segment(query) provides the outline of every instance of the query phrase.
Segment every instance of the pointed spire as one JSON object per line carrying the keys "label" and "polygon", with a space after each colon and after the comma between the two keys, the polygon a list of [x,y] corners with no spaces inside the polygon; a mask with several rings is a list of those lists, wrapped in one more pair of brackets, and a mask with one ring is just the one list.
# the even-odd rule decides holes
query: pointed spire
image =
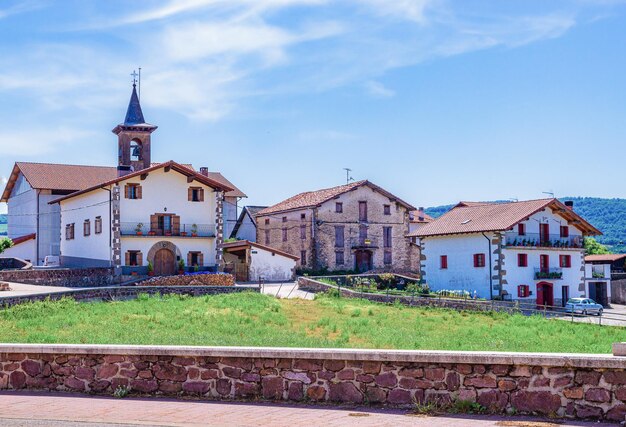
{"label": "pointed spire", "polygon": [[136,85],[137,84],[133,83],[133,89],[128,108],[124,122],[124,126],[131,126],[135,125],[144,124],[145,122],[140,103],[137,93],[136,89]]}

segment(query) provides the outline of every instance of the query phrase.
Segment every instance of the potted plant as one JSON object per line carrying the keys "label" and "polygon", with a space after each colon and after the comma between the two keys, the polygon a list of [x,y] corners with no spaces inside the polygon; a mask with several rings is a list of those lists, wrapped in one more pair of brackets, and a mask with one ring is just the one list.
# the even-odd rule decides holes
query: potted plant
{"label": "potted plant", "polygon": [[135,229],[136,233],[136,235],[140,236],[142,235],[142,231],[144,224],[140,222],[140,223],[137,224]]}
{"label": "potted plant", "polygon": [[194,223],[191,227],[191,233],[192,237],[197,237],[198,229],[198,225]]}
{"label": "potted plant", "polygon": [[179,275],[183,275],[184,273],[185,268],[185,264],[183,260],[181,258],[178,263],[178,271]]}
{"label": "potted plant", "polygon": [[156,231],[152,230],[151,229],[148,233],[149,236],[154,236],[156,235]]}
{"label": "potted plant", "polygon": [[154,270],[153,266],[151,262],[148,262],[147,268],[148,274],[148,276],[154,276]]}
{"label": "potted plant", "polygon": [[179,234],[183,237],[186,237],[188,233],[185,231],[183,231]]}

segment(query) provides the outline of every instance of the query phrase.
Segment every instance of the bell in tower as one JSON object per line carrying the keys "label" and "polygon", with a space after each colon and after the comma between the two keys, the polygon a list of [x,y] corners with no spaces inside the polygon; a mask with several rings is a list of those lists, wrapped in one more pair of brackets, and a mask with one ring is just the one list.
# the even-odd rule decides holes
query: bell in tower
{"label": "bell in tower", "polygon": [[123,175],[130,172],[148,168],[151,164],[150,148],[151,140],[151,133],[157,129],[157,126],[145,122],[136,88],[136,81],[133,79],[133,87],[131,96],[124,122],[116,126],[113,131],[118,137],[118,174]]}

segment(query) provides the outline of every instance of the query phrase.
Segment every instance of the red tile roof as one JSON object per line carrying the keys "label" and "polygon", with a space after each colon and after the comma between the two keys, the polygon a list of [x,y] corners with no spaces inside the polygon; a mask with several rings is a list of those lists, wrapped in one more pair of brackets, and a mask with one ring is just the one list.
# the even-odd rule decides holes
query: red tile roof
{"label": "red tile roof", "polygon": [[146,174],[161,168],[170,168],[184,175],[191,177],[197,181],[209,186],[220,189],[226,192],[234,190],[232,188],[209,178],[185,166],[184,166],[171,160],[170,161],[155,165],[148,168],[144,169],[104,182],[99,183],[91,187],[72,193],[49,202],[49,204],[53,204],[94,190],[103,187],[107,186],[132,178]]}
{"label": "red tile roof", "polygon": [[584,257],[585,262],[602,262],[602,261],[611,263],[617,261],[621,259],[626,258],[626,254],[595,254],[593,255],[588,255]]}
{"label": "red tile roof", "polygon": [[24,175],[25,178],[31,186],[36,189],[40,189],[70,191],[78,191],[109,180],[117,176],[117,167],[54,164],[46,163],[16,162],[0,200],[2,202],[6,202],[9,198],[20,172]]}
{"label": "red tile roof", "polygon": [[[233,190],[226,192],[225,195],[227,197],[246,197],[248,196],[244,193],[227,179],[219,172],[208,172],[208,177],[213,180],[233,189]],[[192,164],[181,164],[195,172],[197,172]],[[155,166],[155,162],[150,165]]]}
{"label": "red tile roof", "polygon": [[527,201],[500,203],[480,203],[462,202],[440,217],[408,235],[411,237],[420,237],[484,232],[491,231],[503,231],[511,229],[515,224],[525,220],[532,215],[548,207],[553,209],[561,216],[570,221],[586,235],[597,235],[602,233],[573,211],[556,199],[541,199]]}
{"label": "red tile roof", "polygon": [[361,180],[345,185],[324,189],[314,191],[304,192],[296,195],[274,205],[260,211],[256,216],[262,216],[279,212],[295,210],[317,206],[340,195],[348,192],[365,185],[380,193],[396,201],[411,210],[416,208],[405,202],[367,180]]}
{"label": "red tile roof", "polygon": [[36,238],[36,233],[32,233],[30,234],[14,238],[11,239],[13,243],[14,246]]}
{"label": "red tile roof", "polygon": [[431,222],[435,219],[433,217],[429,215],[424,212],[422,213],[423,219],[421,222],[419,219],[419,210],[414,210],[409,213],[410,215],[410,222],[413,223],[426,223]]}

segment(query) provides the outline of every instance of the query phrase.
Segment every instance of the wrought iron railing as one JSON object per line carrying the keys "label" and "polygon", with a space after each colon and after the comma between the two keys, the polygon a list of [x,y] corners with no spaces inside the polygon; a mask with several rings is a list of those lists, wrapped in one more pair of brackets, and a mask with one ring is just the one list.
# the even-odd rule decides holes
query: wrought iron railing
{"label": "wrought iron railing", "polygon": [[551,280],[557,280],[562,279],[563,273],[561,268],[535,268],[535,275],[534,273],[535,280],[544,280],[542,279]]}
{"label": "wrought iron railing", "polygon": [[546,235],[539,233],[527,233],[524,235],[520,235],[515,232],[509,232],[505,234],[505,246],[510,247],[542,247],[565,248],[583,248],[583,236],[573,236],[563,237],[558,234],[552,234]]}
{"label": "wrought iron railing", "polygon": [[143,236],[147,237],[156,236],[198,237],[215,237],[215,224],[182,224],[178,227],[173,226],[168,229],[160,229],[162,228],[151,229],[148,221],[147,227],[144,223],[128,222],[120,222],[120,231],[123,236]]}

